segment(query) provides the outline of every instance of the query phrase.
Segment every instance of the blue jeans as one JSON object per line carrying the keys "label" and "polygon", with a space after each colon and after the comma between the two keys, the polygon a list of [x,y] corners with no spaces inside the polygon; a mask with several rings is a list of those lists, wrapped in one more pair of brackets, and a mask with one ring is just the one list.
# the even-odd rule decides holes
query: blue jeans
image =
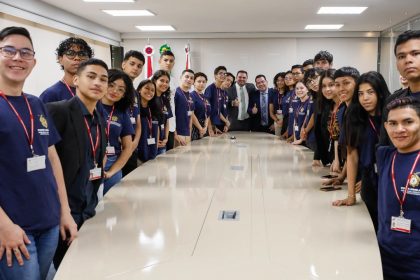
{"label": "blue jeans", "polygon": [[[111,188],[113,186],[119,182],[122,178],[122,172],[121,170],[116,173],[110,178],[104,180],[104,190],[103,194],[105,195]],[[105,166],[105,171],[108,171],[115,162],[117,161],[118,157],[117,155],[112,155],[114,156],[108,156],[107,159]]]}
{"label": "blue jeans", "polygon": [[59,226],[54,227],[40,232],[25,232],[32,244],[26,244],[26,246],[30,255],[30,259],[28,260],[21,254],[25,264],[21,267],[17,262],[17,261],[13,254],[12,268],[7,266],[6,257],[5,253],[0,263],[0,279],[15,280],[44,280],[46,277],[54,256],[55,251],[57,247],[59,235]]}
{"label": "blue jeans", "polygon": [[157,152],[157,156],[158,155],[166,153],[166,147],[161,147],[163,148],[158,148]]}

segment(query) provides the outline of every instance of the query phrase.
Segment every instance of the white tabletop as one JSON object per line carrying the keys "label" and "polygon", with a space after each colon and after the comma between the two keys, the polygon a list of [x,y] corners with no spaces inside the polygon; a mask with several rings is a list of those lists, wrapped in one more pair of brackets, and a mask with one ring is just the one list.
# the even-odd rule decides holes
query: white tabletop
{"label": "white tabletop", "polygon": [[[226,136],[208,138],[194,142],[188,147],[180,147],[142,165],[111,190],[98,206],[97,215],[84,224],[60,266],[55,279],[184,279],[274,279],[382,279],[380,256],[373,226],[366,208],[358,196],[358,203],[351,207],[331,207],[332,200],[346,197],[346,190],[327,192],[320,191],[320,176],[329,173],[327,168],[312,169],[313,152],[305,148],[288,144],[268,134],[246,133],[230,133],[236,136],[236,144]],[[220,210],[239,210],[239,220],[231,221],[219,220]]]}

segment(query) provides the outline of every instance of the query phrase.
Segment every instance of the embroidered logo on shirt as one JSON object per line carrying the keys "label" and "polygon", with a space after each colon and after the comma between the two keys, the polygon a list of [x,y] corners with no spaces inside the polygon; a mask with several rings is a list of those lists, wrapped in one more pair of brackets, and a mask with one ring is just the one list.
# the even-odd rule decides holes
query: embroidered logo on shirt
{"label": "embroidered logo on shirt", "polygon": [[39,120],[41,124],[44,128],[48,128],[48,124],[46,119],[42,114],[39,116]]}

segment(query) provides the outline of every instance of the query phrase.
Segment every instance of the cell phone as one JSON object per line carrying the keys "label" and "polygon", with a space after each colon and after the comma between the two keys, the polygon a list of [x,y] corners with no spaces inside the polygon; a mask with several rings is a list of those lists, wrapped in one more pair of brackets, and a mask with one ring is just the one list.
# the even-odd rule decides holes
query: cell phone
{"label": "cell phone", "polygon": [[327,186],[325,187],[321,187],[320,190],[322,191],[326,191],[324,192],[339,190],[343,188],[339,186]]}
{"label": "cell phone", "polygon": [[339,175],[335,175],[327,174],[329,175],[325,175],[321,176],[321,178],[326,179],[331,179],[339,177],[337,176]]}

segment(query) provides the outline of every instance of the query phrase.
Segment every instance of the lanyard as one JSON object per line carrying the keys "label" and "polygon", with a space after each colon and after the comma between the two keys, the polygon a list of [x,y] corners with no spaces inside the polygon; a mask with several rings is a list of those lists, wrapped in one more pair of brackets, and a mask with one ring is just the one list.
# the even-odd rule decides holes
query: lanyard
{"label": "lanyard", "polygon": [[91,145],[92,152],[93,156],[93,160],[95,164],[95,166],[97,166],[96,157],[96,152],[98,148],[99,144],[99,132],[98,123],[96,126],[96,142],[94,145],[93,140],[90,127],[86,118],[85,116],[84,118],[85,124],[88,132],[89,138]]}
{"label": "lanyard", "polygon": [[186,93],[181,89],[180,89],[183,94],[184,97],[187,102],[188,106],[188,111],[190,111],[190,104],[189,100],[186,95]]}
{"label": "lanyard", "polygon": [[29,136],[28,130],[22,118],[13,105],[8,99],[6,95],[1,91],[0,90],[0,95],[9,105],[15,114],[22,126],[26,135],[32,154],[35,155],[34,148],[33,149],[34,135],[34,118],[31,107],[26,96],[22,93],[23,98],[24,98],[28,108],[30,117],[30,134]]}
{"label": "lanyard", "polygon": [[217,107],[218,113],[217,115],[219,118],[220,114],[220,100],[219,102],[220,97],[219,99],[220,92],[219,88],[216,87],[217,95]]}
{"label": "lanyard", "polygon": [[147,117],[148,126],[149,130],[149,138],[153,138],[152,123],[152,117],[150,107],[148,107],[148,111],[149,113]]}
{"label": "lanyard", "polygon": [[395,160],[397,153],[396,151],[393,156],[392,162],[391,173],[392,181],[395,193],[398,200],[400,204],[400,214],[402,217],[403,213],[403,205],[405,201],[409,183],[411,177],[413,173],[418,161],[420,157],[420,153],[419,151],[412,167],[408,176],[404,191],[403,196],[404,197],[400,198],[396,185],[394,167]]}
{"label": "lanyard", "polygon": [[196,93],[196,94],[202,102],[204,106],[204,109],[205,119],[207,119],[207,103],[205,98],[201,96],[201,94],[197,92]]}
{"label": "lanyard", "polygon": [[76,96],[75,95],[68,84],[64,81],[64,78],[62,81],[66,86],[72,97]]}
{"label": "lanyard", "polygon": [[278,109],[281,110],[281,101],[282,103],[283,96],[280,92],[279,90],[278,97]]}
{"label": "lanyard", "polygon": [[368,117],[371,128],[373,129],[379,140],[379,134],[370,116]]}
{"label": "lanyard", "polygon": [[107,124],[107,128],[106,132],[108,140],[108,145],[109,147],[110,135],[110,126],[112,119],[115,107],[113,104],[112,109],[110,115],[108,117]]}

